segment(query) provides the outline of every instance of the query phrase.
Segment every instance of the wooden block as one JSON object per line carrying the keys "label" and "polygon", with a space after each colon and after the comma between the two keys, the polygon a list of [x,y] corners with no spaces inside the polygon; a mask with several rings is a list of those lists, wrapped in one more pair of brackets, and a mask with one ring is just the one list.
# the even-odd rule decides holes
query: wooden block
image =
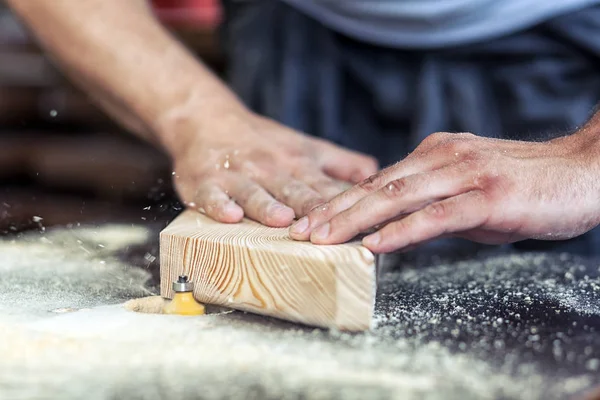
{"label": "wooden block", "polygon": [[179,275],[186,274],[195,284],[194,295],[200,302],[227,306],[233,308],[315,326],[351,331],[362,331],[370,328],[375,300],[376,276],[374,255],[358,243],[322,246],[290,240],[287,228],[270,228],[249,220],[236,224],[222,224],[194,211],[189,210],[184,212],[160,233],[161,295],[170,299],[173,295],[171,284]]}

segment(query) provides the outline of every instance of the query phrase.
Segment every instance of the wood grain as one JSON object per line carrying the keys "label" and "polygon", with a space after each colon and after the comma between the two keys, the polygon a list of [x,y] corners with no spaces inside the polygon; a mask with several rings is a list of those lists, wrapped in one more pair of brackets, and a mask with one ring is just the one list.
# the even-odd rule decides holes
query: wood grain
{"label": "wood grain", "polygon": [[375,298],[375,264],[374,255],[358,243],[323,246],[290,240],[287,228],[270,228],[249,220],[236,224],[224,224],[216,222],[198,212],[187,210],[176,218],[160,235],[161,285],[161,296],[172,298],[171,282],[184,273],[195,283],[194,295],[200,302],[227,306],[233,308],[315,326],[351,331],[362,331],[370,328]]}

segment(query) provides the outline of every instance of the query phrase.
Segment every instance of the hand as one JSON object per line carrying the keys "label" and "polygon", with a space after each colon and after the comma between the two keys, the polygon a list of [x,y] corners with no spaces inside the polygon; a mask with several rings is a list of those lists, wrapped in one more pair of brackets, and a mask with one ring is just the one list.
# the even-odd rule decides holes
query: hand
{"label": "hand", "polygon": [[289,226],[295,218],[305,215],[312,208],[327,201],[352,185],[343,182],[356,183],[377,171],[377,163],[370,157],[345,150],[325,141],[309,137],[287,128],[273,121],[238,109],[214,112],[218,117],[209,122],[205,119],[200,123],[193,119],[180,121],[177,128],[185,133],[174,155],[174,181],[181,198],[188,207],[200,210],[216,220],[228,223],[238,222],[245,216],[269,226],[280,227]]}
{"label": "hand", "polygon": [[374,175],[314,210],[291,227],[290,234],[296,240],[309,240],[318,244],[334,244],[348,241],[360,233],[373,228],[377,231],[363,238],[363,244],[372,251],[382,253],[409,248],[439,237],[456,236],[487,244],[508,243],[528,238],[552,240],[568,239],[583,233],[599,224],[599,202],[600,178],[595,147],[578,135],[556,139],[548,142],[522,142],[483,138],[468,134],[436,133],[425,139],[416,150],[402,161]]}

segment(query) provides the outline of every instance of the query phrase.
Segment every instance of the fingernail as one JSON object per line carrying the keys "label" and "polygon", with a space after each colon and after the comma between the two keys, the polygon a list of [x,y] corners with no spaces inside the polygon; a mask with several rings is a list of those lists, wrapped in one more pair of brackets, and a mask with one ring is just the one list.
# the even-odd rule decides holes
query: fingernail
{"label": "fingernail", "polygon": [[236,203],[232,201],[226,203],[223,208],[223,211],[227,213],[234,212],[238,209],[238,207]]}
{"label": "fingernail", "polygon": [[311,239],[322,240],[326,239],[329,235],[330,231],[330,225],[329,223],[325,223],[316,229],[311,235]]}
{"label": "fingernail", "polygon": [[277,213],[284,212],[290,209],[286,206],[280,203],[274,203],[268,208],[268,212],[271,213]]}
{"label": "fingernail", "polygon": [[306,231],[309,225],[309,222],[308,217],[303,217],[291,226],[291,233],[296,234],[301,234]]}
{"label": "fingernail", "polygon": [[362,242],[364,246],[369,247],[373,247],[377,246],[380,242],[381,240],[381,236],[379,232],[370,235],[364,238]]}
{"label": "fingernail", "polygon": [[236,203],[232,201],[225,204],[218,209],[217,210],[218,215],[225,220],[233,222],[234,221],[239,221],[244,215],[243,211]]}

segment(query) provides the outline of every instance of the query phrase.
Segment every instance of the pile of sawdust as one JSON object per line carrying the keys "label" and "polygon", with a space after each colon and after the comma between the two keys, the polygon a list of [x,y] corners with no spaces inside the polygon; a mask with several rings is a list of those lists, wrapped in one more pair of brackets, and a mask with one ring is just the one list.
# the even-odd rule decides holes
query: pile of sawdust
{"label": "pile of sawdust", "polygon": [[136,312],[142,313],[157,314],[162,314],[164,306],[168,300],[160,296],[151,296],[143,298],[128,300],[123,306],[126,310]]}
{"label": "pile of sawdust", "polygon": [[[127,266],[116,256],[119,251],[145,240],[150,233],[130,226],[102,228],[59,231],[0,242],[0,398],[41,399],[165,399],[215,399],[219,398],[248,399],[387,399],[392,398],[415,399],[543,399],[561,398],[590,387],[599,372],[594,368],[600,342],[583,334],[591,329],[597,314],[598,275],[577,259],[565,259],[562,265],[553,266],[551,258],[511,256],[479,261],[447,264],[420,270],[411,269],[385,274],[376,309],[376,327],[372,332],[353,334],[312,329],[239,312],[190,317],[153,314],[164,300],[157,297],[145,301],[126,303],[130,299],[152,295],[146,287],[149,277],[148,271]],[[535,316],[536,309],[546,313],[551,302],[571,326],[569,330],[546,315]],[[558,339],[561,357],[546,360],[545,347]],[[555,369],[558,362],[582,367],[569,373]],[[121,237],[107,246],[107,240]],[[582,354],[568,355],[580,349]]]}

